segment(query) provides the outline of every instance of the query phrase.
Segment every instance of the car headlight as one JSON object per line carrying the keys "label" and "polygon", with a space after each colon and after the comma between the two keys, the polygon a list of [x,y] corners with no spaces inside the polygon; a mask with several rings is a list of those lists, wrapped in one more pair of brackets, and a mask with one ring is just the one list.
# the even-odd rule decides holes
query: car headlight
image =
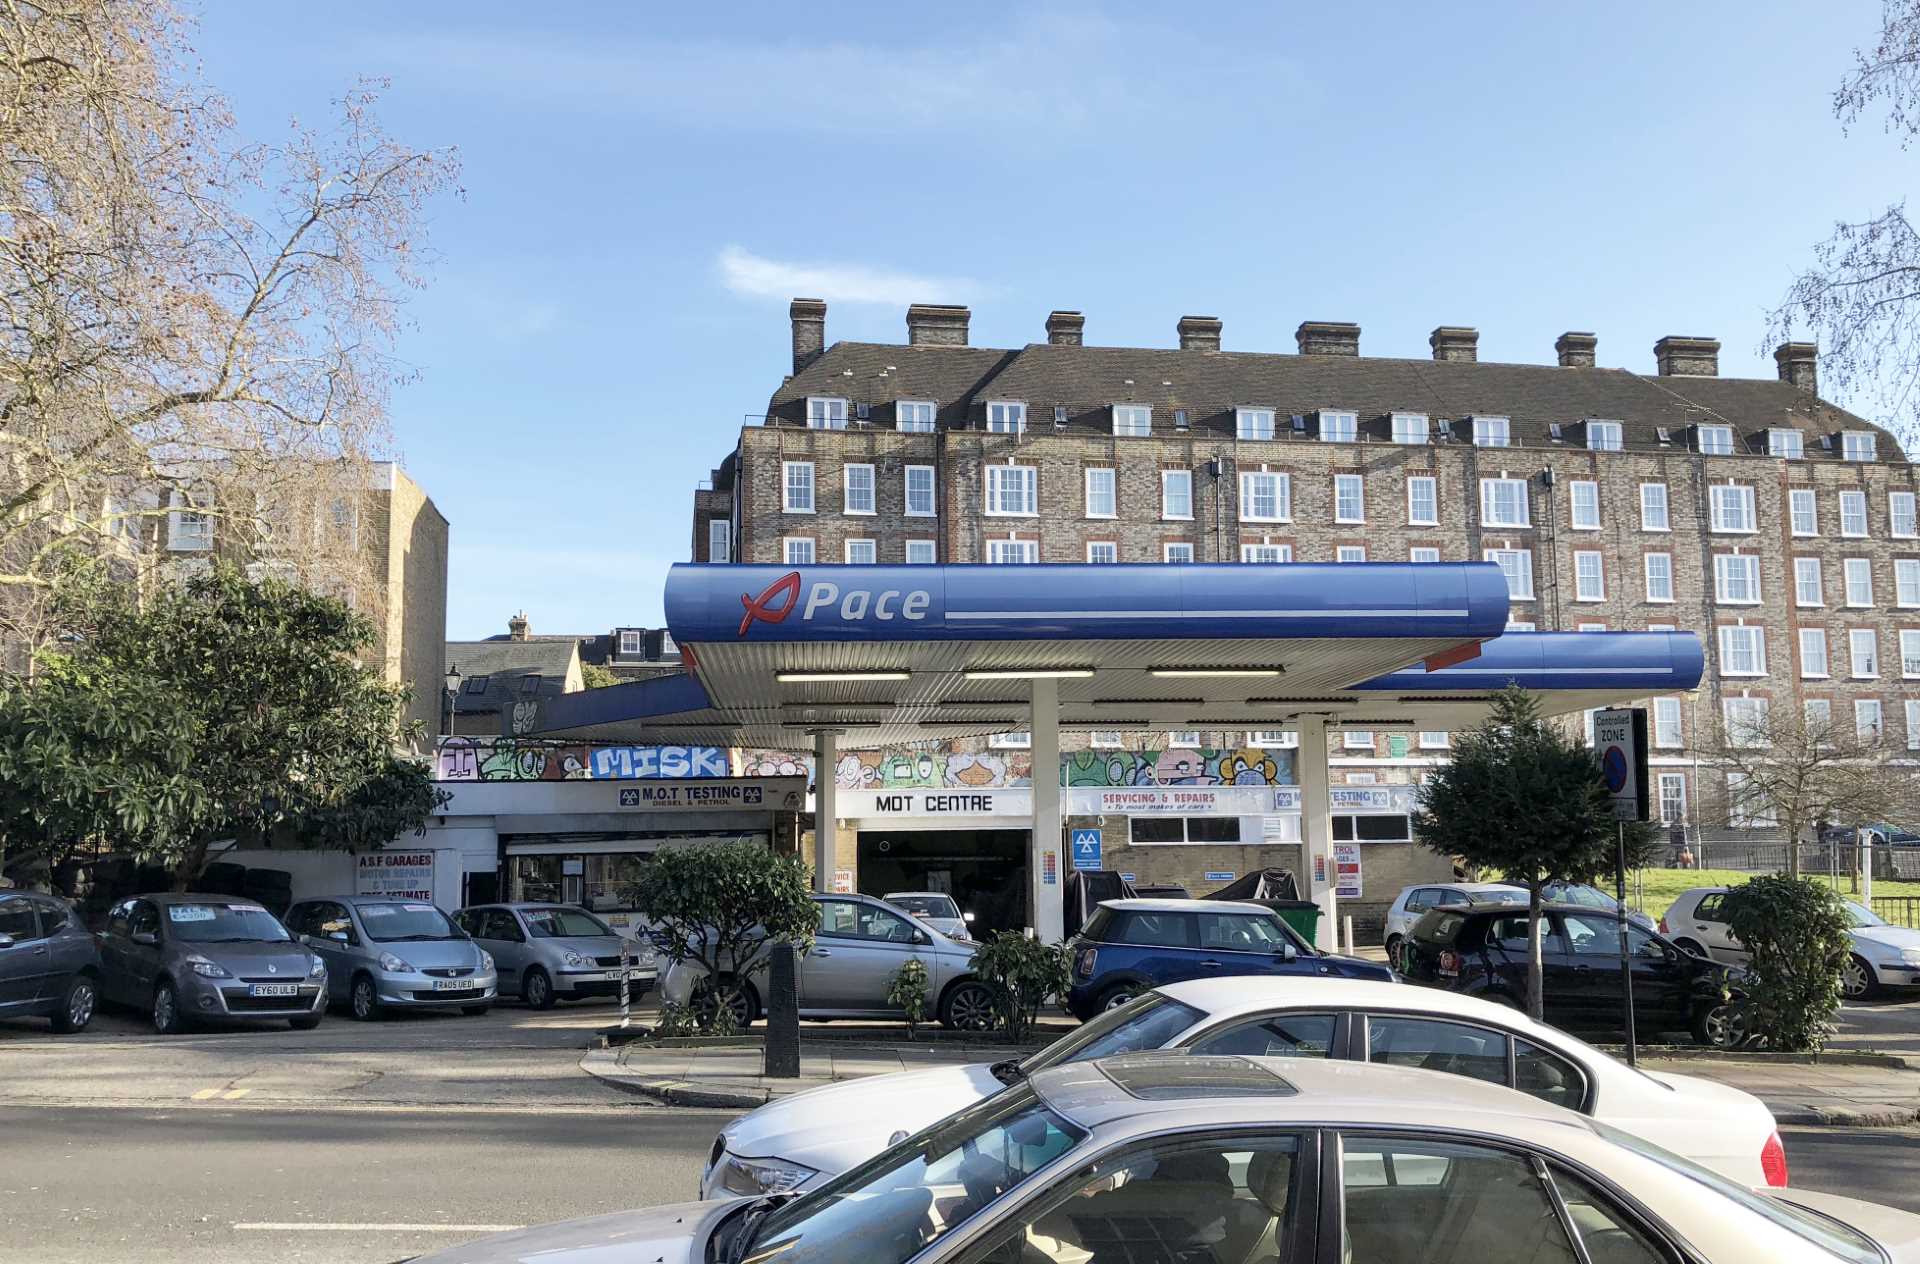
{"label": "car headlight", "polygon": [[484,972],[490,972],[494,970],[495,966],[494,958],[487,951],[482,949],[479,952],[481,964],[480,969]]}
{"label": "car headlight", "polygon": [[816,1170],[797,1164],[773,1158],[759,1159],[732,1157],[726,1160],[721,1183],[729,1192],[750,1195],[759,1195],[789,1192],[816,1174]]}
{"label": "car headlight", "polygon": [[1920,965],[1920,947],[1908,947],[1900,950],[1900,959],[1909,964]]}
{"label": "car headlight", "polygon": [[222,966],[204,958],[190,960],[189,964],[194,973],[208,978],[228,978],[232,977],[230,972]]}
{"label": "car headlight", "polygon": [[381,968],[389,972],[413,972],[414,968],[409,963],[389,952],[383,951],[378,958],[378,962]]}
{"label": "car headlight", "polygon": [[572,950],[568,950],[563,955],[564,964],[574,967],[580,967],[596,964],[592,959]]}
{"label": "car headlight", "polygon": [[311,957],[309,977],[317,978],[325,975],[326,971],[325,961],[316,955]]}

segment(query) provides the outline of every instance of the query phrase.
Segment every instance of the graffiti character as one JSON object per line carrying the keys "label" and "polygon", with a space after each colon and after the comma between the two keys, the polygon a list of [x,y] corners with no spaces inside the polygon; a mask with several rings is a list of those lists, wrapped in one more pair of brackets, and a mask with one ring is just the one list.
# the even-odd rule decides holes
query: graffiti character
{"label": "graffiti character", "polygon": [[876,752],[853,752],[842,756],[836,767],[836,783],[839,788],[856,790],[870,788],[879,781],[882,756]]}
{"label": "graffiti character", "polygon": [[1272,785],[1278,783],[1278,768],[1273,758],[1266,751],[1256,748],[1221,753],[1219,768],[1221,783],[1231,785]]}
{"label": "graffiti character", "polygon": [[946,784],[976,788],[1004,786],[1007,769],[1005,761],[991,753],[957,753],[948,758]]}
{"label": "graffiti character", "polygon": [[1217,784],[1217,780],[1202,751],[1188,748],[1173,748],[1161,752],[1151,771],[1153,781],[1162,785],[1194,785]]}
{"label": "graffiti character", "polygon": [[455,736],[440,739],[437,755],[437,780],[479,780],[478,755],[472,738]]}

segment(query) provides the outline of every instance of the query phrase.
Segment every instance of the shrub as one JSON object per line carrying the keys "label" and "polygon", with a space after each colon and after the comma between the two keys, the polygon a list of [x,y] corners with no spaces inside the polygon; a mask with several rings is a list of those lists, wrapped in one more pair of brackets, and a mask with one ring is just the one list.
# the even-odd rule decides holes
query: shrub
{"label": "shrub", "polygon": [[886,999],[888,1003],[904,1010],[908,1037],[914,1040],[917,1025],[925,1019],[928,987],[928,974],[925,964],[917,958],[906,960],[891,976]]}
{"label": "shrub", "polygon": [[1016,932],[999,931],[976,949],[971,961],[972,970],[995,990],[1002,1028],[1010,1042],[1020,1043],[1027,1039],[1040,1007],[1049,996],[1065,993],[1070,985],[1069,958],[1064,945],[1048,945]]}
{"label": "shrub", "polygon": [[1818,1050],[1834,1029],[1832,1019],[1841,1001],[1841,969],[1851,950],[1848,920],[1840,897],[1829,886],[1810,880],[1775,875],[1754,878],[1729,890],[1723,906],[1731,931],[1751,955],[1746,983],[1749,1030],[1777,1051]]}

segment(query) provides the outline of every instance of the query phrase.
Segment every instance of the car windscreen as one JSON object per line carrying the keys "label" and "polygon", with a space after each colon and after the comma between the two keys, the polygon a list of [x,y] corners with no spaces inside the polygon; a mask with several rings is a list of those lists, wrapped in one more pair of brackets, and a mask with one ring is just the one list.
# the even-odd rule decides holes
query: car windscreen
{"label": "car windscreen", "polygon": [[1059,1064],[1101,1058],[1117,1054],[1164,1048],[1177,1036],[1202,1020],[1203,1012],[1155,992],[1145,992],[1126,1005],[1105,1012],[1029,1058],[1019,1069],[1028,1076],[1042,1069]]}
{"label": "car windscreen", "polygon": [[607,936],[613,934],[611,928],[597,918],[581,910],[561,907],[521,910],[533,938],[566,938]]}
{"label": "car windscreen", "polygon": [[952,898],[940,895],[889,896],[886,902],[914,914],[935,918],[958,919],[961,913]]}
{"label": "car windscreen", "polygon": [[1867,1236],[1836,1220],[1752,1190],[1630,1132],[1590,1119],[1587,1124],[1603,1137],[1718,1192],[1734,1202],[1850,1264],[1885,1264],[1886,1257]]}
{"label": "car windscreen", "polygon": [[262,906],[242,903],[207,902],[186,904],[168,904],[163,906],[167,937],[175,941],[197,943],[240,942],[285,942],[292,938],[280,923]]}
{"label": "car windscreen", "polygon": [[379,942],[444,940],[466,938],[433,904],[407,901],[363,902],[356,906],[370,939]]}
{"label": "car windscreen", "polygon": [[1047,1107],[1030,1089],[1016,1088],[997,1094],[894,1146],[816,1190],[772,1212],[752,1230],[752,1241],[735,1258],[763,1260],[778,1256],[781,1264],[839,1264],[856,1257],[864,1264],[902,1264],[948,1234],[1086,1137],[1085,1131]]}
{"label": "car windscreen", "polygon": [[1844,902],[1846,914],[1852,926],[1856,928],[1876,927],[1889,925],[1885,921],[1862,905],[1849,901]]}

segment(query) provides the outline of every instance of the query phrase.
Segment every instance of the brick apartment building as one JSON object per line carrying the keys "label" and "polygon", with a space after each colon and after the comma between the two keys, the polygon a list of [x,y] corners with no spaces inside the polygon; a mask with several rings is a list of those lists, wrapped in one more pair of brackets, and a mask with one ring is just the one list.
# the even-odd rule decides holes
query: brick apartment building
{"label": "brick apartment building", "polygon": [[[1724,821],[1725,776],[1697,762],[1724,718],[1738,723],[1769,707],[1820,707],[1920,753],[1920,479],[1888,432],[1818,398],[1814,346],[1781,345],[1777,381],[1720,378],[1717,340],[1667,336],[1653,347],[1654,373],[1597,367],[1595,335],[1569,331],[1555,340],[1552,364],[1481,363],[1473,328],[1435,328],[1431,360],[1362,357],[1358,325],[1311,321],[1299,325],[1296,354],[1223,351],[1221,320],[1181,317],[1177,349],[1087,346],[1079,312],[1051,312],[1045,341],[1010,350],[970,347],[965,307],[909,307],[906,345],[825,342],[825,304],[801,298],[791,304],[793,370],[694,499],[693,558],[704,561],[859,563],[1496,561],[1509,576],[1512,626],[1547,631],[1685,629],[1705,639],[1709,675],[1692,697],[1651,699],[1659,812],[1668,821]],[[1335,787],[1408,783],[1445,754],[1446,734],[1349,733],[1336,743]],[[1173,865],[1165,852],[1119,849],[1120,865],[1162,878],[1268,862],[1242,826],[1240,852],[1209,846]],[[1093,746],[1285,749],[1290,734],[1087,734]]]}

